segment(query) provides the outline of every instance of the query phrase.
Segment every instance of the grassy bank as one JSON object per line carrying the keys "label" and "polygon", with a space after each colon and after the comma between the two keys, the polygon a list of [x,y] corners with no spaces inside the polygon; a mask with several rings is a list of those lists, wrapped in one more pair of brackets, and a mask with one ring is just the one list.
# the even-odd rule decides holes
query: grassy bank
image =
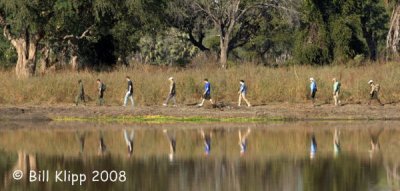
{"label": "grassy bank", "polygon": [[275,121],[276,122],[290,121],[291,119],[287,118],[283,118],[276,117],[272,118],[260,117],[247,117],[249,118],[241,117],[222,118],[204,117],[198,116],[188,117],[184,117],[162,116],[125,116],[113,117],[105,116],[103,117],[55,117],[54,120],[64,122],[110,122],[133,123],[161,123],[159,124],[166,123],[175,123],[179,122],[192,123],[210,123],[215,122],[238,123],[254,123],[271,122]]}
{"label": "grassy bank", "polygon": [[244,79],[248,86],[248,97],[253,105],[264,104],[271,102],[292,102],[301,103],[307,101],[309,83],[308,79],[312,76],[317,79],[318,89],[317,98],[319,103],[328,103],[332,101],[331,95],[332,87],[331,79],[335,77],[340,78],[342,85],[342,101],[349,103],[365,102],[368,98],[369,87],[367,83],[371,78],[381,85],[381,97],[384,102],[397,102],[400,98],[400,68],[396,62],[382,65],[376,64],[359,67],[334,66],[318,67],[302,66],[275,68],[270,68],[246,64],[225,70],[209,67],[205,69],[169,69],[146,66],[140,66],[130,69],[119,69],[112,72],[97,73],[93,72],[85,72],[73,73],[65,71],[32,78],[28,80],[17,80],[13,71],[0,71],[0,104],[59,104],[72,103],[76,95],[78,78],[83,80],[88,98],[91,102],[96,100],[96,79],[100,77],[107,85],[107,90],[105,94],[106,103],[112,105],[118,105],[122,104],[126,86],[125,76],[130,75],[134,82],[135,100],[138,105],[161,105],[167,95],[169,84],[167,80],[170,76],[174,76],[177,82],[177,99],[180,104],[191,104],[199,101],[203,86],[203,79],[208,78],[212,84],[212,95],[215,100],[227,103],[232,102],[237,102],[237,91],[239,87],[239,80]]}

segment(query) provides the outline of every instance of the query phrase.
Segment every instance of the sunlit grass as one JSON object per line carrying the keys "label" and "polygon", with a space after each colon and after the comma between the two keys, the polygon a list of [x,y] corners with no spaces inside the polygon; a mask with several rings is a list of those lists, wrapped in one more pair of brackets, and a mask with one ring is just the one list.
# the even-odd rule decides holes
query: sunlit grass
{"label": "sunlit grass", "polygon": [[116,117],[111,116],[89,117],[56,117],[52,118],[56,121],[73,122],[73,121],[80,122],[110,122],[133,123],[174,123],[179,122],[200,123],[216,122],[239,123],[257,123],[279,121],[288,121],[292,119],[280,117],[240,117],[222,118],[204,117],[200,116],[182,117],[169,116],[151,115],[146,116],[114,116]]}
{"label": "sunlit grass", "polygon": [[292,66],[277,68],[272,68],[247,64],[232,67],[227,70],[223,70],[216,67],[198,68],[163,68],[146,65],[140,65],[134,68],[127,69],[121,68],[111,72],[98,73],[85,71],[77,73],[66,71],[36,77],[24,80],[18,80],[13,71],[0,71],[0,104],[58,104],[73,103],[78,87],[78,78],[83,80],[89,102],[94,103],[97,97],[97,89],[96,79],[100,77],[107,85],[105,96],[106,104],[113,105],[121,105],[125,94],[126,84],[125,76],[130,75],[134,83],[134,96],[137,106],[152,105],[161,105],[167,96],[169,85],[168,78],[172,75],[177,81],[177,98],[178,104],[193,104],[199,101],[203,86],[203,79],[208,78],[212,85],[212,96],[217,102],[232,103],[237,102],[237,94],[240,79],[245,80],[248,86],[248,97],[253,105],[273,102],[306,103],[309,92],[309,77],[314,77],[317,81],[318,87],[317,100],[322,103],[328,103],[332,101],[332,77],[340,79],[342,86],[342,101],[348,103],[364,102],[368,99],[369,87],[367,82],[371,79],[381,85],[381,97],[384,102],[397,102],[400,98],[400,93],[397,89],[400,85],[400,68],[396,62],[386,64],[374,64],[358,67],[351,67],[344,65],[319,67],[303,66]]}

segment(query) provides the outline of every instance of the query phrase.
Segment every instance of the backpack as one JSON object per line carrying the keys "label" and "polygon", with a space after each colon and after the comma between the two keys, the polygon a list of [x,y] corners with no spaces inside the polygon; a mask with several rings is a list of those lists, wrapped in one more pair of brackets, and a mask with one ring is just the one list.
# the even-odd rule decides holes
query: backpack
{"label": "backpack", "polygon": [[101,89],[103,92],[106,91],[106,86],[103,82],[101,88]]}
{"label": "backpack", "polygon": [[378,92],[380,91],[380,85],[378,84],[376,84],[374,88],[375,91]]}

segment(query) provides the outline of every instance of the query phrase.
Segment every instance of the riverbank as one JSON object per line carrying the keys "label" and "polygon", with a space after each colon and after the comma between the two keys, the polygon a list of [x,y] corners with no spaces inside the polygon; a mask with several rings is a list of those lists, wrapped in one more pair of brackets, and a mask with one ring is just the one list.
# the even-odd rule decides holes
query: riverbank
{"label": "riverbank", "polygon": [[309,104],[272,103],[274,104],[255,106],[250,108],[226,106],[222,107],[212,107],[210,104],[202,108],[195,106],[161,107],[161,106],[126,108],[119,106],[105,106],[101,107],[93,106],[79,106],[65,105],[43,106],[31,106],[27,105],[15,106],[0,106],[0,121],[87,121],[110,122],[166,123],[181,122],[258,122],[281,121],[323,120],[400,120],[400,105],[394,104],[388,104],[384,106],[360,104],[351,104],[338,107],[328,104],[319,105],[315,107]]}

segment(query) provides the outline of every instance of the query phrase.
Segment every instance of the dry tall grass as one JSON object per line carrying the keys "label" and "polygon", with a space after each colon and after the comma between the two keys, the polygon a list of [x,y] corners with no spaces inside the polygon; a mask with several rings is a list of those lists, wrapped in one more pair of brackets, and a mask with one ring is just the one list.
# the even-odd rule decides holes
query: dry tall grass
{"label": "dry tall grass", "polygon": [[0,72],[0,104],[50,104],[73,103],[78,87],[77,79],[83,79],[85,90],[90,102],[94,102],[96,98],[96,79],[100,77],[107,85],[105,96],[106,104],[113,105],[121,105],[125,94],[126,84],[125,76],[130,75],[134,83],[135,100],[138,105],[161,105],[167,96],[169,85],[168,78],[173,75],[177,82],[177,99],[180,104],[189,104],[198,102],[203,88],[203,79],[208,78],[212,85],[212,96],[215,100],[227,103],[232,102],[237,102],[237,94],[240,79],[244,79],[248,86],[248,97],[253,105],[274,102],[292,102],[301,103],[306,102],[309,91],[309,77],[314,77],[318,83],[317,102],[322,103],[328,103],[332,101],[332,78],[336,77],[340,79],[342,86],[342,101],[349,103],[366,102],[368,98],[369,87],[367,83],[371,78],[381,85],[381,99],[385,102],[397,102],[400,98],[400,68],[397,63],[373,64],[361,67],[333,66],[320,67],[302,66],[295,66],[276,68],[271,68],[246,64],[233,67],[227,70],[222,70],[215,67],[190,68],[186,69],[172,68],[168,69],[143,65],[128,69],[118,69],[112,72],[97,73],[93,72],[85,72],[73,73],[66,71],[40,76],[25,80],[18,80],[12,71],[6,71]]}

